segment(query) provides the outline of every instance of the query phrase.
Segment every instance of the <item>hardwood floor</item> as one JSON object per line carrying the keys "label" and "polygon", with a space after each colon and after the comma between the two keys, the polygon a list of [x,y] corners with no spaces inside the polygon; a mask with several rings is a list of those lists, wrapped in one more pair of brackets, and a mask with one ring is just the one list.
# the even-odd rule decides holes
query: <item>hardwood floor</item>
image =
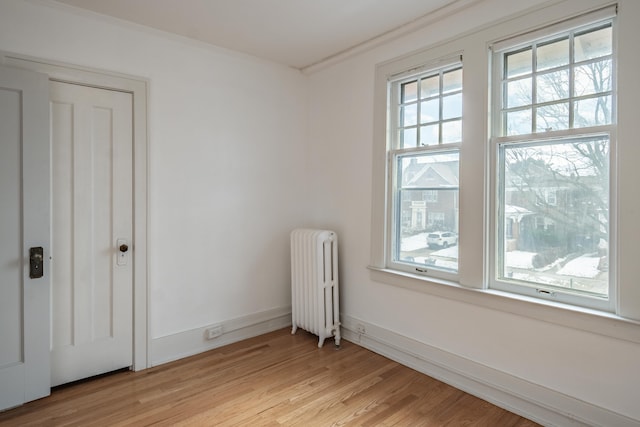
{"label": "hardwood floor", "polygon": [[300,330],[292,337],[288,328],[140,372],[123,371],[55,389],[49,397],[0,413],[0,426],[144,426],[148,425],[207,426],[497,426],[528,427],[538,425],[518,416],[344,340],[338,351],[329,339],[321,350],[317,348],[317,338]]}

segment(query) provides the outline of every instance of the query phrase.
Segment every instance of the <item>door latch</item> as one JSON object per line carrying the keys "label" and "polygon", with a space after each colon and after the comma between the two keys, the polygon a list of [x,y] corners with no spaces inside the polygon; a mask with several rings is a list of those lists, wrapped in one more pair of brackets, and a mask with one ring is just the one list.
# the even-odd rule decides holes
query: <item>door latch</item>
{"label": "door latch", "polygon": [[127,239],[117,239],[116,245],[118,250],[117,255],[117,260],[116,264],[119,266],[123,266],[127,265],[128,261],[128,255],[129,247]]}
{"label": "door latch", "polygon": [[44,263],[43,247],[31,247],[29,251],[30,269],[29,276],[32,279],[39,278],[43,277],[43,261]]}

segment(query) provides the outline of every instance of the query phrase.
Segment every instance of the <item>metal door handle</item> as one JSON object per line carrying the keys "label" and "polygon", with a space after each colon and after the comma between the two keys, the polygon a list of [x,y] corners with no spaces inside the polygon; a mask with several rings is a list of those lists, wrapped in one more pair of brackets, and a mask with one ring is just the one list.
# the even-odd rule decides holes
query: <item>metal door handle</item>
{"label": "metal door handle", "polygon": [[33,247],[29,249],[29,261],[30,265],[29,276],[32,279],[39,278],[43,277],[43,261],[44,263],[43,247]]}

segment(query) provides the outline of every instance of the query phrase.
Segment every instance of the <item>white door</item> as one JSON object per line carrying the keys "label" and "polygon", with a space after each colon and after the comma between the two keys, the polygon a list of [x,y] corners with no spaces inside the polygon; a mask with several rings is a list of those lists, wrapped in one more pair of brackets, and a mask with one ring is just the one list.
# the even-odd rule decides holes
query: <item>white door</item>
{"label": "white door", "polygon": [[132,182],[133,128],[132,95],[128,93],[52,81],[50,85],[52,164],[52,321],[51,380],[53,386],[130,366],[133,362],[133,264],[132,260],[133,188]]}
{"label": "white door", "polygon": [[[48,77],[44,75],[0,67],[0,410],[15,406],[48,395],[50,391],[49,352],[50,278],[49,265],[49,138]],[[36,266],[38,271],[30,272],[30,250],[33,246],[43,248],[42,266]]]}

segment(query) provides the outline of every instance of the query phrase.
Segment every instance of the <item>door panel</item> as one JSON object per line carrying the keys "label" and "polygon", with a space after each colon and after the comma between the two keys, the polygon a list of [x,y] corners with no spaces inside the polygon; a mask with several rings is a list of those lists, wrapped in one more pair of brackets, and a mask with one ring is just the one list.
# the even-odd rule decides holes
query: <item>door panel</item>
{"label": "door panel", "polygon": [[53,228],[52,244],[53,302],[52,365],[52,385],[57,385],[132,365],[133,343],[133,289],[131,251],[119,252],[120,240],[131,244],[133,214],[132,197],[132,96],[127,93],[51,81],[52,147],[53,165],[52,180],[53,202],[52,206]]}
{"label": "door panel", "polygon": [[[47,94],[48,78],[44,75],[0,67],[0,410],[48,395],[50,388],[49,363],[49,305],[50,283],[49,264],[47,258],[49,251],[49,152]],[[29,279],[29,247],[40,246],[44,248],[44,277]]]}
{"label": "door panel", "polygon": [[2,330],[2,345],[0,349],[0,367],[6,366],[17,363],[22,360],[22,336],[21,329],[12,326],[22,324],[23,312],[21,301],[22,287],[22,270],[20,262],[22,250],[22,232],[21,228],[22,218],[21,185],[22,166],[21,151],[22,142],[20,137],[21,133],[20,124],[21,109],[20,104],[21,95],[18,91],[3,89],[0,93],[0,117],[2,117],[2,126],[0,126],[0,140],[2,144],[2,154],[0,158],[0,209],[0,238],[2,242],[0,249],[0,266],[2,266],[2,299],[0,299],[0,326]]}

